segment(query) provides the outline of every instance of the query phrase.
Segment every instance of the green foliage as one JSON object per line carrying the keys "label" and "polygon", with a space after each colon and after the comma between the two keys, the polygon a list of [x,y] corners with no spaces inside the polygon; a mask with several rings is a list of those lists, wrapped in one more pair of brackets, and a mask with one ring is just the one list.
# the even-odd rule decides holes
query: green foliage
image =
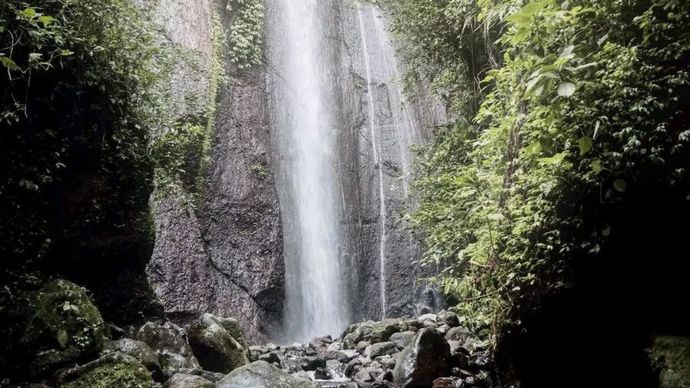
{"label": "green foliage", "polygon": [[151,188],[151,162],[148,150],[149,136],[165,122],[165,89],[168,61],[156,41],[155,29],[146,13],[125,0],[60,0],[28,1],[10,0],[0,3],[0,55],[3,70],[0,74],[0,163],[4,166],[0,174],[0,238],[3,242],[1,252],[6,264],[12,259],[23,261],[45,257],[57,249],[72,251],[91,249],[128,234],[133,240],[143,236],[148,227],[148,198]]}
{"label": "green foliage", "polygon": [[228,41],[230,58],[231,63],[235,64],[240,69],[244,69],[252,66],[261,64],[263,60],[263,40],[264,18],[264,5],[262,0],[233,0],[228,3],[227,10],[233,14],[233,19],[229,29]]}
{"label": "green foliage", "polygon": [[[221,57],[228,47],[226,36],[226,31],[221,22],[219,13],[214,11],[213,20],[213,49],[210,73],[201,76],[208,79],[208,91],[206,96],[195,96],[207,101],[205,106],[195,115],[182,117],[171,123],[154,136],[151,142],[152,157],[155,163],[155,198],[161,198],[167,196],[172,196],[182,201],[189,208],[193,210],[197,205],[202,195],[206,182],[207,170],[210,160],[213,136],[215,132],[215,123],[217,104],[217,96],[222,85],[226,82],[225,69]],[[177,57],[177,61],[193,61],[193,58]]]}
{"label": "green foliage", "polygon": [[[558,290],[570,281],[568,274],[575,259],[596,257],[613,231],[612,209],[648,187],[678,191],[684,198],[690,193],[688,182],[689,153],[690,39],[690,12],[681,0],[626,0],[607,2],[584,0],[560,3],[553,0],[529,1],[431,1],[391,0],[395,29],[410,46],[405,49],[417,55],[412,70],[437,84],[443,80],[454,124],[437,131],[436,138],[423,155],[417,185],[423,201],[413,221],[426,233],[427,259],[446,268],[435,280],[461,301],[457,308],[480,324],[496,328],[536,303],[540,295]],[[470,47],[483,41],[481,61]],[[476,74],[482,75],[481,88],[476,88]],[[467,98],[466,90],[476,90]]]}

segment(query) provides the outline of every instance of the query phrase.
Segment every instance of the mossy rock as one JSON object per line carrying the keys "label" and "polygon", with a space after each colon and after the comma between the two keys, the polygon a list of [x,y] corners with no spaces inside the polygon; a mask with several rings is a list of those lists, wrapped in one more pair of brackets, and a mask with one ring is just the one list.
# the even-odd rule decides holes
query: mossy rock
{"label": "mossy rock", "polygon": [[103,348],[108,336],[107,326],[84,288],[65,280],[54,280],[43,287],[32,296],[28,311],[30,317],[20,342],[21,346],[27,353],[31,375],[42,375],[55,370],[63,366],[96,357]]}
{"label": "mossy rock", "polygon": [[132,357],[121,353],[111,353],[99,359],[84,365],[76,367],[64,372],[60,378],[63,383],[59,386],[63,388],[111,388],[115,387],[130,388],[152,388],[154,384],[150,373],[141,363]]}
{"label": "mossy rock", "polygon": [[189,335],[189,343],[196,357],[203,368],[210,371],[224,373],[228,373],[237,368],[249,363],[248,345],[237,321],[233,319],[217,317],[210,314],[204,314],[191,324],[188,331]]}
{"label": "mossy rock", "polygon": [[401,319],[389,318],[378,322],[370,321],[354,324],[347,328],[343,336],[343,342],[345,349],[353,349],[361,341],[367,341],[371,343],[375,343],[388,341],[392,334],[397,332],[406,331],[408,327]]}
{"label": "mossy rock", "polygon": [[650,353],[653,363],[660,371],[660,388],[690,388],[690,337],[671,337],[663,336],[655,338]]}

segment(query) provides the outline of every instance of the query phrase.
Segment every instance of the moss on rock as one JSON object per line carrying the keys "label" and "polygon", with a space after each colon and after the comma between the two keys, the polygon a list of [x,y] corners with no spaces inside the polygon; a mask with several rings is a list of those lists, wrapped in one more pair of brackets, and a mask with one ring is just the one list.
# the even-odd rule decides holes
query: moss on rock
{"label": "moss on rock", "polygon": [[85,387],[94,388],[110,388],[114,387],[133,388],[151,388],[154,384],[150,374],[146,368],[139,362],[132,357],[119,353],[114,353],[80,367],[67,373],[77,377],[60,386],[64,388],[81,388]]}
{"label": "moss on rock", "polygon": [[651,350],[651,357],[654,364],[660,371],[660,387],[665,388],[690,388],[690,337],[657,337],[654,341]]}
{"label": "moss on rock", "polygon": [[27,352],[30,359],[30,371],[32,375],[41,375],[68,364],[96,356],[102,349],[106,341],[108,332],[106,325],[97,309],[84,288],[65,280],[54,280],[46,285],[32,296],[29,308],[30,318],[20,341],[22,346]]}

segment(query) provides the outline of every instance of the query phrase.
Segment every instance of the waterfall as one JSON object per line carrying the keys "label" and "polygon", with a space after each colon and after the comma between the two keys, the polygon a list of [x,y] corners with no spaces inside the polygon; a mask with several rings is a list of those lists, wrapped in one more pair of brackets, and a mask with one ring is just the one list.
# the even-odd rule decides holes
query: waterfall
{"label": "waterfall", "polygon": [[335,148],[335,120],[332,107],[336,104],[329,89],[334,87],[329,75],[330,64],[325,53],[324,22],[319,17],[324,5],[321,0],[278,0],[272,5],[276,24],[269,56],[269,64],[278,75],[273,84],[275,129],[282,155],[278,176],[284,227],[286,278],[286,299],[285,316],[288,340],[307,341],[316,335],[338,335],[349,322],[338,249],[341,245],[338,219],[339,209]]}
{"label": "waterfall", "polygon": [[379,188],[379,218],[380,228],[379,251],[379,265],[381,308],[382,319],[386,317],[386,273],[385,258],[387,234],[386,225],[387,215],[383,168],[381,161],[379,143],[377,136],[376,114],[372,84],[372,78],[369,51],[362,7],[358,5],[357,13],[362,47],[362,54],[364,59],[366,80],[366,89],[369,110],[368,114],[369,120],[368,124],[370,133],[372,150],[376,170],[377,169]]}

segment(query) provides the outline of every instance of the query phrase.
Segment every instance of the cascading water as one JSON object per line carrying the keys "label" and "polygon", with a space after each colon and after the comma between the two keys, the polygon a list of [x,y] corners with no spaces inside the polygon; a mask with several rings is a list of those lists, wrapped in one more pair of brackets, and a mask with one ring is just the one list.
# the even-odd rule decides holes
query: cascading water
{"label": "cascading water", "polygon": [[[366,110],[373,157],[378,177],[380,235],[379,240],[379,281],[382,317],[386,318],[388,305],[387,288],[387,260],[389,228],[395,227],[389,224],[389,201],[401,201],[407,204],[409,191],[409,180],[411,172],[411,147],[421,141],[418,128],[408,105],[404,100],[400,86],[401,76],[395,56],[395,50],[383,23],[384,17],[376,6],[360,6],[356,8],[364,70],[365,84],[368,106]],[[385,163],[399,166],[399,176],[392,179],[384,173]],[[402,182],[402,193],[398,195],[399,190],[398,181]],[[408,244],[415,245],[414,241],[410,240]]]}
{"label": "cascading water", "polygon": [[372,80],[369,50],[365,28],[363,11],[360,5],[357,10],[363,56],[365,65],[366,89],[368,104],[368,112],[369,120],[368,124],[371,140],[372,151],[375,165],[377,166],[377,170],[379,189],[379,217],[380,229],[379,252],[379,265],[381,308],[381,317],[385,319],[387,302],[386,299],[386,256],[385,258],[387,236],[386,223],[387,215],[383,168],[380,155],[381,153],[377,136],[376,114],[372,84]]}
{"label": "cascading water", "polygon": [[274,97],[274,125],[281,152],[279,187],[284,224],[286,276],[286,300],[285,317],[289,340],[307,341],[317,335],[340,334],[349,320],[344,295],[338,251],[340,245],[338,193],[334,147],[334,123],[332,93],[328,90],[334,86],[328,77],[330,64],[325,60],[323,21],[318,18],[323,5],[322,0],[277,0],[271,6],[275,21],[269,63],[275,73],[272,86]]}

